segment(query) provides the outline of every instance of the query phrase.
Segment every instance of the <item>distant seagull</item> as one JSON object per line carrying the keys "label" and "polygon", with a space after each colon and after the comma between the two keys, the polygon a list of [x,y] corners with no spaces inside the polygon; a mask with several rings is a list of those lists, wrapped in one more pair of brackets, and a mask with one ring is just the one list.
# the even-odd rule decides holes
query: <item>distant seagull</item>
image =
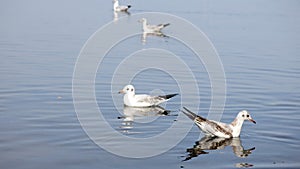
{"label": "distant seagull", "polygon": [[147,20],[144,18],[140,19],[139,22],[141,22],[143,27],[143,31],[147,33],[155,33],[159,32],[165,27],[171,24],[169,23],[165,24],[153,25],[149,25],[147,24]]}
{"label": "distant seagull", "polygon": [[123,99],[124,103],[124,105],[132,107],[147,107],[156,106],[162,103],[167,101],[171,98],[179,94],[172,94],[160,96],[152,96],[144,94],[140,95],[137,95],[136,96],[134,87],[132,85],[128,85],[118,92],[125,94]]}
{"label": "distant seagull", "polygon": [[128,6],[122,5],[120,7],[119,2],[118,0],[114,0],[113,2],[114,2],[113,8],[115,12],[127,12],[128,10],[131,6],[132,5],[126,5]]}
{"label": "distant seagull", "polygon": [[211,120],[209,120],[197,115],[186,108],[184,106],[182,112],[195,122],[196,125],[207,135],[215,136],[220,137],[226,138],[239,137],[244,120],[248,120],[256,124],[256,123],[251,117],[249,113],[245,110],[240,111],[233,122],[229,124],[227,124]]}

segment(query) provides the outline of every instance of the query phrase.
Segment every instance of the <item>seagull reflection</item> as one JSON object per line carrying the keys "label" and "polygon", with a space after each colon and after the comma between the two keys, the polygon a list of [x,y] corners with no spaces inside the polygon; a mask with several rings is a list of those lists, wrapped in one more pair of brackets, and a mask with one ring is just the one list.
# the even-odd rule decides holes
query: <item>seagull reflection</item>
{"label": "seagull reflection", "polygon": [[165,38],[166,38],[170,37],[166,35],[161,32],[157,32],[151,33],[143,32],[142,37],[142,43],[145,44],[147,40],[148,35],[149,36],[153,36]]}
{"label": "seagull reflection", "polygon": [[127,16],[131,15],[129,14],[131,13],[127,11],[123,11],[117,12],[115,11],[113,12],[114,16],[114,22],[117,22],[120,17],[128,15]]}
{"label": "seagull reflection", "polygon": [[239,137],[235,138],[222,138],[218,137],[204,136],[201,140],[197,141],[193,147],[194,148],[188,148],[187,151],[189,153],[185,159],[182,161],[186,161],[198,156],[202,154],[206,154],[210,153],[204,150],[218,150],[223,149],[227,146],[231,146],[234,154],[238,157],[241,158],[245,158],[252,153],[252,152],[255,148],[255,147],[248,149],[244,149],[242,145],[241,146],[241,141]]}
{"label": "seagull reflection", "polygon": [[133,128],[133,124],[134,122],[139,123],[148,123],[153,121],[159,117],[160,116],[165,116],[169,115],[171,111],[169,110],[164,109],[164,108],[159,106],[151,107],[132,107],[124,106],[123,112],[124,114],[124,116],[120,117],[117,118],[122,119],[123,119],[123,122],[121,128],[125,130],[122,132],[128,132],[128,130]]}

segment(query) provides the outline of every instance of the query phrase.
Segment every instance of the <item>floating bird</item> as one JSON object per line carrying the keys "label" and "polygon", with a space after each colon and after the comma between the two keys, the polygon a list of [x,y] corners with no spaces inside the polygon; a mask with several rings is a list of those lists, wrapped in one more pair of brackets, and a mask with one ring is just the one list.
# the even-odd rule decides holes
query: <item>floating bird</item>
{"label": "floating bird", "polygon": [[113,8],[115,12],[127,12],[130,7],[131,9],[131,5],[126,5],[128,6],[122,5],[120,7],[119,2],[118,0],[114,0],[113,2],[114,2]]}
{"label": "floating bird", "polygon": [[228,146],[231,146],[234,154],[238,157],[241,158],[245,158],[252,154],[252,151],[255,150],[255,147],[253,147],[249,149],[244,149],[244,148],[239,137],[233,138],[224,138],[218,137],[212,136],[214,137],[208,136],[203,136],[199,141],[195,142],[195,144],[192,148],[188,148],[186,151],[189,153],[188,156],[182,161],[186,161],[198,156],[202,154],[209,154],[209,152],[205,150],[219,150],[223,149]]}
{"label": "floating bird", "polygon": [[249,113],[245,110],[240,111],[233,122],[229,124],[224,123],[211,120],[209,120],[200,116],[199,116],[192,112],[188,109],[184,107],[183,108],[182,112],[195,122],[196,125],[207,135],[215,136],[220,137],[226,138],[239,137],[244,120],[248,120],[256,124],[256,123],[251,117]]}
{"label": "floating bird", "polygon": [[140,19],[139,22],[141,22],[143,27],[143,31],[147,33],[155,33],[159,32],[165,27],[171,24],[169,23],[165,24],[153,25],[149,25],[147,24],[147,20],[144,18]]}
{"label": "floating bird", "polygon": [[128,85],[123,88],[123,89],[118,92],[124,94],[125,94],[123,99],[124,103],[124,105],[132,107],[147,107],[156,106],[162,103],[167,101],[171,98],[179,94],[172,94],[160,96],[152,96],[144,94],[138,95],[135,94],[135,90],[133,85]]}

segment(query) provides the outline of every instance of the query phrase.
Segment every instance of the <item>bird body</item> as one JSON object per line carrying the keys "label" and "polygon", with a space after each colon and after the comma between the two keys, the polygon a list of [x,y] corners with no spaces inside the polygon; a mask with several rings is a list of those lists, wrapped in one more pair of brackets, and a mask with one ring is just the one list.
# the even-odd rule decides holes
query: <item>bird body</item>
{"label": "bird body", "polygon": [[156,106],[167,101],[171,98],[179,94],[172,94],[160,96],[152,96],[144,94],[137,95],[136,96],[134,87],[132,85],[128,85],[118,92],[125,94],[123,98],[124,105],[132,107],[147,107]]}
{"label": "bird body", "polygon": [[220,137],[226,138],[239,137],[242,127],[244,120],[248,120],[254,123],[256,123],[251,117],[249,113],[245,110],[239,112],[235,119],[232,123],[228,124],[207,119],[197,115],[186,108],[184,106],[184,110],[182,110],[182,112],[195,122],[196,125],[207,135],[215,136]]}
{"label": "bird body", "polygon": [[146,18],[143,18],[138,21],[142,23],[143,31],[147,33],[154,33],[161,32],[161,30],[165,27],[170,25],[169,23],[156,25],[151,25],[147,24],[147,22]]}
{"label": "bird body", "polygon": [[127,12],[130,7],[131,9],[131,5],[128,5],[124,6],[126,5],[121,5],[120,7],[119,2],[118,0],[114,0],[114,3],[113,8],[115,12]]}

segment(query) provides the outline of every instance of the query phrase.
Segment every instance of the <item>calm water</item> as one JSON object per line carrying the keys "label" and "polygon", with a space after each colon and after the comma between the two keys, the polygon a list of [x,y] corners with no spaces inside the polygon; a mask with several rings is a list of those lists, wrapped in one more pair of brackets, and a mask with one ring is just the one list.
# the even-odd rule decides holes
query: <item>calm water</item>
{"label": "calm water", "polygon": [[[191,0],[190,4],[177,0],[170,2],[152,1],[125,1],[132,4],[131,14],[157,11],[169,13],[186,19],[194,24],[206,34],[215,46],[220,56],[226,74],[227,96],[222,121],[229,123],[240,109],[248,109],[258,124],[254,125],[246,122],[240,139],[224,140],[199,138],[199,129],[194,126],[186,137],[172,149],[161,155],[149,158],[139,159],[124,158],[107,152],[91,141],[81,127],[74,109],[72,94],[72,76],[77,57],[86,40],[103,25],[113,20],[112,1],[57,1],[13,0],[0,2],[0,18],[1,22],[0,33],[0,80],[0,164],[1,168],[156,168],[229,168],[242,167],[265,168],[299,168],[300,94],[300,38],[299,12],[300,2],[296,0],[268,1],[203,1]],[[106,119],[114,129],[130,137],[147,138],[158,134],[168,128],[176,120],[180,106],[181,96],[175,97],[165,107],[172,112],[167,116],[152,111],[140,113],[137,117],[129,113],[140,110],[123,110],[120,104],[122,96],[117,95],[117,91],[111,91],[109,74],[123,57],[122,53],[150,47],[155,47],[173,51],[189,63],[195,73],[201,96],[200,112],[205,117],[210,105],[211,94],[209,78],[200,60],[190,60],[192,53],[184,48],[171,38],[150,37],[144,45],[137,35],[118,45],[109,52],[103,67],[99,68],[96,79],[96,99]],[[175,80],[164,72],[156,70],[148,70],[137,75],[133,80],[138,91],[161,92],[151,90],[160,88],[164,93],[178,92],[178,87]],[[121,145],[123,140],[111,140],[112,145]],[[111,96],[118,98],[116,108]],[[187,102],[197,97],[191,93]],[[172,31],[172,25],[163,32]],[[184,79],[188,84],[190,79]],[[124,84],[119,84],[120,90]],[[196,103],[191,102],[189,107]]]}

